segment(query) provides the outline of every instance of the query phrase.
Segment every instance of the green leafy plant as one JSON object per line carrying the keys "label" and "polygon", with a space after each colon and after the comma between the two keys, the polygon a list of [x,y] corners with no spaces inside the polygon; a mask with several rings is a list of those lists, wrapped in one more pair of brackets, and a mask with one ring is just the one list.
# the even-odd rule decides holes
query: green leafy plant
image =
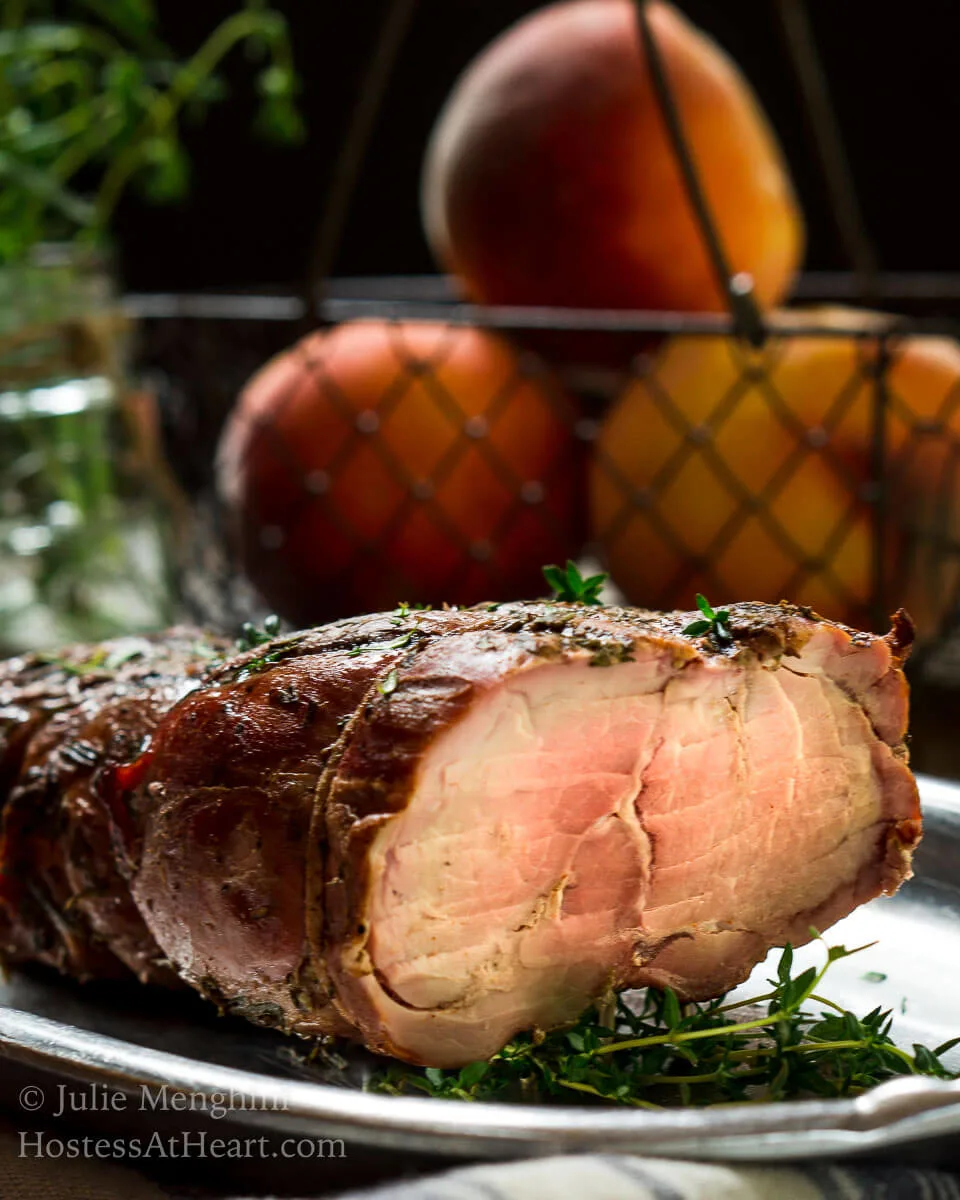
{"label": "green leafy plant", "polygon": [[121,195],[131,181],[153,202],[176,200],[186,193],[190,166],[180,136],[184,118],[196,119],[227,93],[217,70],[226,56],[241,44],[258,63],[255,84],[261,101],[255,125],[263,135],[286,142],[301,139],[304,128],[294,100],[298,85],[285,18],[263,0],[250,0],[216,27],[192,56],[183,61],[161,38],[155,0],[71,0],[61,5],[49,0],[7,0],[0,23],[0,263],[21,260],[37,242],[82,239],[102,241]]}
{"label": "green leafy plant", "polygon": [[[731,1003],[724,996],[706,1003],[682,1004],[672,990],[636,992],[637,1005],[620,997],[587,1010],[575,1024],[548,1034],[521,1034],[488,1061],[470,1063],[459,1071],[394,1065],[372,1078],[369,1089],[394,1094],[417,1092],[440,1098],[472,1101],[494,1099],[584,1099],[651,1109],[677,1104],[702,1105],[769,1101],[808,1097],[849,1098],[897,1075],[925,1075],[943,1079],[955,1078],[940,1059],[960,1041],[957,1037],[933,1050],[915,1044],[911,1055],[890,1038],[892,1015],[878,1008],[861,1018],[818,993],[830,965],[865,948],[827,947],[824,964],[793,974],[793,950],[785,947],[767,993]],[[808,1005],[817,1005],[819,1013],[807,1012]]]}
{"label": "green leafy plant", "polygon": [[684,635],[700,636],[708,633],[719,648],[723,648],[732,644],[734,640],[729,624],[729,612],[725,610],[715,611],[705,597],[697,592],[696,603],[698,608],[703,615],[703,619],[695,621],[687,625],[682,631]]}
{"label": "green leafy plant", "polygon": [[607,574],[598,574],[588,577],[584,577],[575,563],[569,559],[565,569],[555,565],[549,565],[542,568],[543,575],[553,591],[553,599],[557,600],[596,606],[602,605],[600,593],[607,579]]}

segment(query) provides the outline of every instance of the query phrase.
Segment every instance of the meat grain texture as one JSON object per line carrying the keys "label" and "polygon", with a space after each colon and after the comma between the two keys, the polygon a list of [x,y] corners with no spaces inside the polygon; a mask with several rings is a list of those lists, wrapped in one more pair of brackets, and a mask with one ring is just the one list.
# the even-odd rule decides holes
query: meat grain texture
{"label": "meat grain texture", "polygon": [[744,979],[772,945],[796,944],[907,878],[921,826],[918,798],[904,746],[909,695],[901,668],[912,633],[902,613],[886,638],[859,633],[784,604],[730,605],[731,646],[681,632],[694,616],[551,602],[366,616],[281,638],[239,656],[189,630],[145,642],[118,667],[116,645],[80,648],[53,662],[29,656],[0,666],[0,950],[8,960],[40,960],[83,979],[134,972],[145,982],[189,984],[229,1012],[302,1036],[343,1035],[405,1060],[448,1068],[489,1056],[519,1031],[562,1025],[611,988],[668,984],[686,999],[717,995]]}

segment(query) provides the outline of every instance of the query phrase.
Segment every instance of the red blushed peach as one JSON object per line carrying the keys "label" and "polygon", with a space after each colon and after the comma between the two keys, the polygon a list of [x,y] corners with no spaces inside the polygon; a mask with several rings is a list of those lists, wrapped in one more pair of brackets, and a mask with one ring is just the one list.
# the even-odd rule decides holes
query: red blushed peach
{"label": "red blushed peach", "polygon": [[[439,261],[459,276],[469,296],[489,304],[683,310],[721,310],[724,304],[665,129],[640,41],[633,0],[575,0],[539,10],[504,33],[475,60],[459,81],[437,123],[426,155],[421,202],[428,236]],[[708,197],[734,270],[752,275],[760,302],[773,306],[787,294],[802,254],[804,238],[801,215],[776,140],[746,80],[731,59],[669,4],[657,1],[649,5],[650,19]]]}
{"label": "red blushed peach", "polygon": [[518,356],[506,340],[484,331],[435,323],[357,321],[311,335],[264,367],[247,385],[225,430],[218,458],[219,489],[230,511],[243,566],[267,602],[289,620],[305,625],[355,611],[391,608],[399,601],[470,604],[481,600],[538,595],[544,590],[540,564],[576,553],[580,542],[582,453],[574,433],[574,405],[541,370]]}

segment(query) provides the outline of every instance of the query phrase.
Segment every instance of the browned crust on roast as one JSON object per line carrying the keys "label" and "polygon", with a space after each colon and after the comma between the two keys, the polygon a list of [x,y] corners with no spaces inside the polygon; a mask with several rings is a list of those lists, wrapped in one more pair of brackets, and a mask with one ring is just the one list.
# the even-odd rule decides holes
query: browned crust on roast
{"label": "browned crust on roast", "polygon": [[[143,979],[172,985],[177,979],[144,925],[113,855],[110,821],[99,796],[98,783],[113,766],[130,761],[197,669],[195,646],[201,632],[182,628],[157,637],[74,647],[54,656],[31,655],[0,665],[0,775],[5,783],[0,795],[0,954],[9,960],[36,959],[82,978],[123,975],[130,969]],[[125,660],[114,667],[105,666],[112,653]]]}
{"label": "browned crust on roast", "polygon": [[336,651],[287,659],[248,679],[224,681],[184,699],[155,738],[149,777],[135,799],[143,814],[144,835],[134,866],[132,891],[152,931],[190,983],[228,1010],[262,1023],[307,1035],[345,1031],[330,1003],[330,988],[321,956],[310,953],[310,935],[321,888],[315,872],[323,865],[313,826],[320,781],[341,729],[371,685],[371,663]]}
{"label": "browned crust on roast", "polygon": [[916,639],[916,629],[913,621],[904,609],[900,608],[891,616],[891,629],[885,637],[898,666],[904,664],[909,656]]}

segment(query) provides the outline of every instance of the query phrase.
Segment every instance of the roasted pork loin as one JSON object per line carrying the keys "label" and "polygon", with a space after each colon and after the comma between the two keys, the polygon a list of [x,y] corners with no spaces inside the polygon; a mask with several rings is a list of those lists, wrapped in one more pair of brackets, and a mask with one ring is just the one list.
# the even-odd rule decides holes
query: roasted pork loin
{"label": "roasted pork loin", "polygon": [[717,995],[742,980],[771,946],[797,943],[907,878],[920,830],[918,799],[904,744],[908,703],[902,667],[912,630],[901,613],[885,638],[854,632],[794,606],[731,605],[732,643],[682,633],[694,616],[549,602],[367,616],[280,638],[239,655],[193,631],[74,650],[56,659],[22,658],[0,667],[0,950],[8,960],[41,960],[82,978],[134,971],[145,982],[185,981],[227,1010],[296,1034],[340,1034],[412,1062],[451,1067],[491,1055],[520,1030],[558,1026],[612,988],[668,984],[688,999]]}

